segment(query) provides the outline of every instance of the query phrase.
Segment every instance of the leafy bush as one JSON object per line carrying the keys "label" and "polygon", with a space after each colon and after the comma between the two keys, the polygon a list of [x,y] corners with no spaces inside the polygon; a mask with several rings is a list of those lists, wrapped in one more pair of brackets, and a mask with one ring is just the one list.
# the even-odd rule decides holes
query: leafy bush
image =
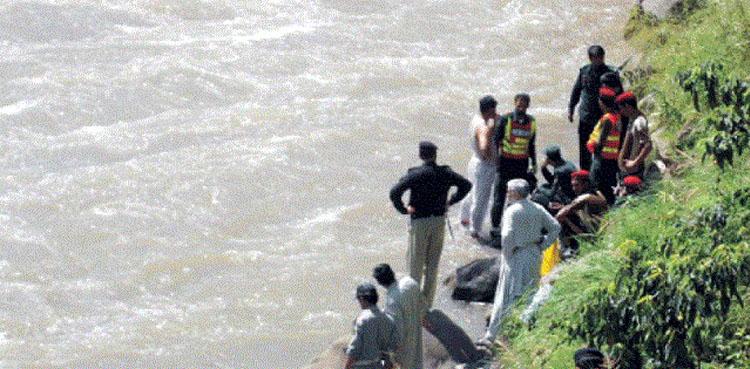
{"label": "leafy bush", "polygon": [[747,242],[750,232],[745,225],[750,218],[750,187],[722,196],[719,203],[712,207],[700,209],[693,216],[680,220],[673,225],[675,236],[661,240],[649,250],[633,247],[629,248],[628,263],[619,270],[613,283],[594,292],[589,303],[581,308],[578,315],[568,325],[569,334],[575,339],[582,339],[592,345],[610,348],[623,369],[640,368],[645,364],[655,368],[695,368],[701,362],[721,362],[729,364],[748,356],[738,356],[726,348],[741,347],[746,341],[746,335],[726,328],[726,321],[733,305],[744,307],[744,299],[739,291],[750,285],[750,275],[744,271],[750,269],[750,250]]}
{"label": "leafy bush", "polygon": [[700,125],[709,129],[708,136],[705,142],[704,160],[709,154],[715,158],[719,167],[723,169],[726,164],[732,165],[735,157],[741,155],[750,143],[750,85],[736,76],[725,73],[723,64],[715,61],[710,61],[697,66],[692,70],[679,73],[677,79],[681,87],[691,95],[693,107],[698,111],[706,110],[706,115],[700,120]]}

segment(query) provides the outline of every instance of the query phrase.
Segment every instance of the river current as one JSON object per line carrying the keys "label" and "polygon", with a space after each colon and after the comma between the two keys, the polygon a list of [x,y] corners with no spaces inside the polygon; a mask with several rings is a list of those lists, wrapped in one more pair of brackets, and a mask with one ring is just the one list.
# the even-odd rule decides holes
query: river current
{"label": "river current", "polygon": [[[631,55],[620,34],[634,1],[618,0],[462,1],[456,0],[308,1],[170,0],[4,0],[0,5],[0,286],[0,368],[294,368],[304,366],[333,341],[351,332],[351,323],[358,313],[353,291],[379,262],[389,262],[400,273],[405,271],[407,220],[392,209],[386,193],[408,167],[418,165],[417,142],[428,138],[439,146],[438,160],[465,174],[470,152],[467,127],[481,96],[492,93],[500,102],[499,111],[510,110],[514,94],[527,91],[540,128],[538,147],[559,143],[565,156],[577,158],[575,127],[565,119],[570,90],[590,44],[603,44],[609,64],[620,65]],[[462,264],[494,252],[473,243],[458,225],[458,209],[449,212],[456,239],[448,237],[439,270],[443,279]],[[448,288],[439,287],[435,304],[478,338],[486,305],[451,302]]]}

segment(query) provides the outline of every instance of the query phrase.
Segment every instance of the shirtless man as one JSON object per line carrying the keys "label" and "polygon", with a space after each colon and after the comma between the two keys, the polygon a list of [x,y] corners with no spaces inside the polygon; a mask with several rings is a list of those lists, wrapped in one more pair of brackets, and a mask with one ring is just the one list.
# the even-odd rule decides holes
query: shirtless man
{"label": "shirtless man", "polygon": [[577,242],[571,237],[581,234],[594,232],[598,222],[598,218],[607,210],[607,202],[603,194],[599,191],[592,187],[589,178],[589,172],[585,170],[580,170],[571,174],[571,184],[576,197],[571,203],[561,208],[557,213],[555,217],[562,226],[562,240],[565,248],[572,250],[577,250]]}
{"label": "shirtless man", "polygon": [[479,114],[475,115],[471,123],[471,143],[473,154],[468,164],[467,173],[473,185],[470,195],[465,198],[462,204],[462,225],[469,227],[470,233],[473,238],[479,239],[488,211],[489,201],[492,191],[495,174],[495,151],[492,146],[492,140],[494,136],[495,122],[497,115],[496,108],[497,102],[492,96],[488,95],[479,100]]}

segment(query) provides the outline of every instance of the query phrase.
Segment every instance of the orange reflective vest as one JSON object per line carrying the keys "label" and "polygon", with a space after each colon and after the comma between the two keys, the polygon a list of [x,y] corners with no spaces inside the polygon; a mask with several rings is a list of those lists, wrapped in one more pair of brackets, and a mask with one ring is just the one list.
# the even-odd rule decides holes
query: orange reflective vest
{"label": "orange reflective vest", "polygon": [[606,113],[597,123],[592,132],[587,143],[588,150],[593,153],[593,148],[599,140],[602,122],[608,122],[611,126],[607,137],[602,148],[601,155],[602,159],[617,160],[618,156],[619,145],[621,137],[621,133],[618,129],[618,122],[621,118],[619,114]]}
{"label": "orange reflective vest", "polygon": [[501,156],[505,158],[514,159],[525,159],[529,158],[529,144],[535,133],[536,123],[532,116],[526,116],[529,118],[526,124],[522,124],[512,119],[512,114],[508,114],[508,120],[505,126],[505,133],[503,139]]}

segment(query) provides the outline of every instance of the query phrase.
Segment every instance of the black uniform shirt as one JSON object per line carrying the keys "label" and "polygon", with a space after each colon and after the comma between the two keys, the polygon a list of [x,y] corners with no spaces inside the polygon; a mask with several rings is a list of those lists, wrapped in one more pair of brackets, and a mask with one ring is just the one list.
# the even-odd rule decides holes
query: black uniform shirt
{"label": "black uniform shirt", "polygon": [[447,203],[452,205],[462,200],[471,189],[472,185],[467,179],[451,170],[450,166],[439,166],[432,162],[426,162],[422,166],[411,168],[393,187],[390,192],[390,198],[396,210],[403,214],[408,214],[407,210],[402,200],[402,195],[410,189],[409,205],[415,208],[415,213],[411,215],[412,219],[419,218],[444,215],[446,210],[446,202],[449,190],[453,186],[457,187],[457,192],[453,194]]}
{"label": "black uniform shirt", "polygon": [[578,76],[572,91],[569,103],[569,113],[572,114],[580,99],[579,113],[580,119],[585,122],[591,123],[595,123],[603,114],[598,104],[599,90],[601,86],[600,77],[607,72],[617,72],[613,67],[603,64],[595,68],[592,64],[588,64],[581,68]]}

